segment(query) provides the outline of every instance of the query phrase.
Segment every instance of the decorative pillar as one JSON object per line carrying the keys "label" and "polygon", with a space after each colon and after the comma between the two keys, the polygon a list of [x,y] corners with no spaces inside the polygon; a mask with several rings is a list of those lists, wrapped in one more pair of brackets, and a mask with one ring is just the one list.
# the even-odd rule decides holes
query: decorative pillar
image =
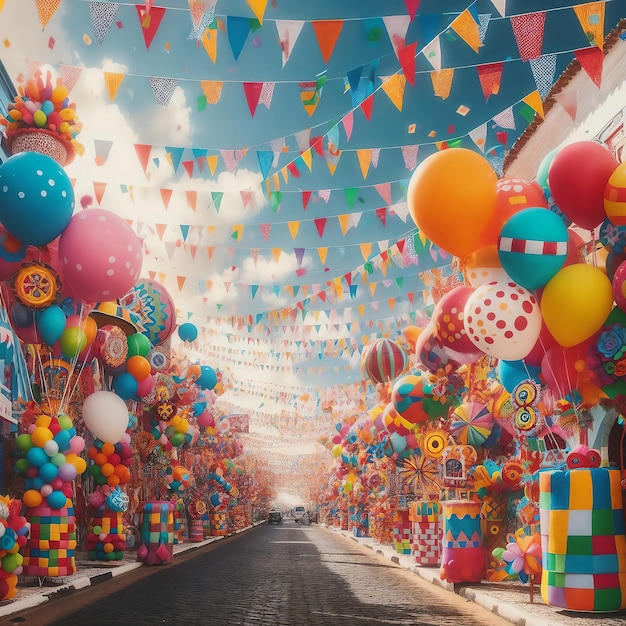
{"label": "decorative pillar", "polygon": [[575,611],[615,611],[626,608],[626,538],[624,534],[623,502],[619,470],[605,468],[586,468],[564,471],[548,471],[540,473],[540,524],[543,558],[541,592],[543,600],[549,605]]}
{"label": "decorative pillar", "polygon": [[466,582],[479,582],[485,577],[485,550],[483,543],[480,514],[482,506],[482,502],[455,500],[443,502],[443,525],[442,558],[440,575],[441,579],[451,583]]}
{"label": "decorative pillar", "polygon": [[142,503],[139,508],[140,520],[139,532],[140,542],[137,552],[137,559],[149,565],[158,565],[171,563],[173,559],[174,527],[174,503],[170,501],[152,501]]}
{"label": "decorative pillar", "polygon": [[393,537],[394,546],[397,553],[402,554],[411,554],[411,524],[409,518],[409,510],[404,508],[394,510]]}
{"label": "decorative pillar", "polygon": [[440,517],[441,513],[441,504],[437,501],[415,501],[410,504],[409,516],[412,526],[412,551],[415,556],[418,565],[438,565],[440,561],[441,531]]}

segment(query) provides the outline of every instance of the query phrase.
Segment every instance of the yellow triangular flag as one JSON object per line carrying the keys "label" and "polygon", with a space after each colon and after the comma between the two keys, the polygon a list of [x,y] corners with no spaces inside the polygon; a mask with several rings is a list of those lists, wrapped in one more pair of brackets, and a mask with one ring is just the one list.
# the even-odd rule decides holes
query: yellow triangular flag
{"label": "yellow triangular flag", "polygon": [[348,228],[350,215],[348,214],[337,215],[341,230],[343,235],[345,235],[347,231]]}
{"label": "yellow triangular flag", "polygon": [[258,19],[260,24],[263,25],[263,19],[267,4],[267,0],[247,0],[248,5],[250,6],[254,14]]}
{"label": "yellow triangular flag", "polygon": [[275,262],[279,263],[277,262],[279,261],[282,251],[282,249],[280,248],[272,248],[272,254],[274,258]]}
{"label": "yellow triangular flag", "polygon": [[365,308],[364,305],[360,304],[362,305],[357,305],[357,309],[361,317],[364,317]]}
{"label": "yellow triangular flag", "polygon": [[103,72],[106,86],[110,99],[112,102],[115,98],[118,90],[124,78],[124,74],[118,73],[107,72]]}
{"label": "yellow triangular flag", "polygon": [[604,30],[605,2],[593,2],[591,3],[578,5],[573,8],[584,31],[590,43],[594,44],[601,49],[603,49],[604,39]]}
{"label": "yellow triangular flag", "polygon": [[372,149],[357,149],[357,158],[358,158],[362,174],[364,179],[366,179],[369,169],[371,163],[372,153]]}
{"label": "yellow triangular flag", "polygon": [[237,225],[233,225],[233,229],[232,236],[236,241],[240,241],[243,232],[244,226],[243,224],[235,224]]}
{"label": "yellow triangular flag", "polygon": [[200,85],[203,93],[206,98],[208,104],[214,105],[218,103],[221,97],[223,86],[223,81],[217,81],[201,80]]}
{"label": "yellow triangular flag", "polygon": [[454,68],[447,68],[440,71],[431,71],[430,74],[434,95],[440,97],[444,100],[448,98],[451,90],[451,86],[454,74]]}
{"label": "yellow triangular flag", "polygon": [[328,251],[328,247],[318,247],[317,249],[318,255],[322,264],[325,264]]}
{"label": "yellow triangular flag", "polygon": [[370,290],[371,296],[374,296],[376,289],[377,284],[376,282],[372,282],[371,284],[370,282]]}
{"label": "yellow triangular flag", "polygon": [[395,307],[396,298],[389,298],[388,300],[388,304],[391,311],[393,311]]}
{"label": "yellow triangular flag", "polygon": [[287,167],[283,167],[280,171],[280,173],[282,176],[285,184],[288,184],[289,180],[289,173]]}
{"label": "yellow triangular flag", "polygon": [[217,36],[218,30],[214,29],[206,28],[203,34],[201,39],[204,47],[208,55],[214,64],[216,63],[217,53]]}
{"label": "yellow triangular flag", "polygon": [[477,53],[482,44],[480,40],[479,26],[469,10],[470,9],[465,9],[449,26]]}
{"label": "yellow triangular flag", "polygon": [[360,247],[363,258],[365,262],[367,262],[371,254],[372,248],[372,243],[370,242],[365,242],[360,244]]}
{"label": "yellow triangular flag", "polygon": [[305,164],[311,173],[312,169],[312,149],[310,148],[306,150],[300,155]]}
{"label": "yellow triangular flag", "polygon": [[293,222],[288,222],[288,227],[293,240],[295,240],[296,237],[300,226],[301,221],[291,221]]}
{"label": "yellow triangular flag", "polygon": [[219,158],[219,156],[217,155],[206,156],[207,164],[208,165],[212,175],[216,174],[215,173]]}
{"label": "yellow triangular flag", "polygon": [[397,73],[384,80],[382,84],[382,88],[386,94],[399,111],[402,111],[403,99],[406,83],[406,76],[402,73]]}
{"label": "yellow triangular flag", "polygon": [[541,97],[539,91],[536,90],[524,98],[523,97],[523,102],[530,106],[543,120],[544,117],[544,111],[542,102]]}
{"label": "yellow triangular flag", "polygon": [[281,186],[280,183],[279,175],[280,174],[276,173],[272,176],[272,180],[274,187],[275,191],[280,191]]}

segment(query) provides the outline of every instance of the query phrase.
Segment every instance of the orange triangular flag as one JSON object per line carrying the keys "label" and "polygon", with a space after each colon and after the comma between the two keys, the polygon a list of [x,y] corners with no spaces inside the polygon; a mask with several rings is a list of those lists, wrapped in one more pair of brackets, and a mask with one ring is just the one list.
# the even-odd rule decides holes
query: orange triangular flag
{"label": "orange triangular flag", "polygon": [[451,90],[451,86],[454,74],[454,68],[446,68],[438,72],[434,70],[430,72],[431,81],[433,86],[433,94],[445,100],[448,98]]}
{"label": "orange triangular flag", "polygon": [[337,216],[339,221],[341,230],[343,235],[345,235],[347,231],[349,225],[349,221],[350,215],[348,214],[342,214]]}
{"label": "orange triangular flag", "polygon": [[383,80],[382,88],[386,94],[399,111],[402,111],[403,97],[406,84],[406,75],[397,73]]}
{"label": "orange triangular flag", "polygon": [[193,210],[195,211],[196,210],[197,198],[197,191],[187,190],[186,189],[185,193],[187,201],[187,206]]}
{"label": "orange triangular flag", "polygon": [[46,27],[49,21],[58,8],[61,0],[36,0],[36,4],[37,10],[42,27]]}
{"label": "orange triangular flag", "polygon": [[589,42],[595,45],[602,50],[604,42],[604,31],[605,1],[600,2],[594,2],[573,7],[574,12],[575,12]]}
{"label": "orange triangular flag", "polygon": [[313,21],[312,24],[324,62],[327,64],[333,52],[344,22],[343,20],[326,20],[322,21]]}
{"label": "orange triangular flag", "polygon": [[147,167],[148,161],[150,157],[152,146],[143,144],[135,144],[136,153],[139,159],[144,172],[145,174]]}
{"label": "orange triangular flag", "polygon": [[186,281],[186,277],[182,276],[177,276],[177,280],[178,286],[179,291],[181,291]]}
{"label": "orange triangular flag", "polygon": [[543,106],[540,94],[538,90],[536,90],[524,98],[523,97],[523,102],[530,106],[543,120],[544,114]]}
{"label": "orange triangular flag", "polygon": [[158,222],[155,226],[157,233],[159,237],[159,240],[163,240],[164,233],[168,225],[164,224],[159,224]]}
{"label": "orange triangular flag", "polygon": [[222,90],[223,86],[223,81],[215,81],[201,80],[200,85],[203,93],[206,98],[208,104],[214,105],[218,103],[221,97]]}
{"label": "orange triangular flag", "polygon": [[364,179],[368,178],[367,177],[372,158],[372,149],[356,149],[357,157],[359,161],[361,171]]}
{"label": "orange triangular flag", "polygon": [[271,249],[275,262],[279,263],[277,262],[279,261],[282,251],[282,249],[280,248],[273,248]]}
{"label": "orange triangular flag", "polygon": [[480,40],[479,26],[469,9],[465,9],[449,26],[477,53],[482,44]]}
{"label": "orange triangular flag", "polygon": [[322,264],[325,264],[328,251],[328,247],[320,247],[318,248],[317,249],[318,255]]}
{"label": "orange triangular flag", "polygon": [[93,185],[96,198],[98,204],[101,204],[103,195],[106,189],[107,185],[107,183],[101,182],[93,182]]}
{"label": "orange triangular flag", "polygon": [[107,72],[103,72],[104,77],[107,91],[112,102],[115,98],[118,90],[124,78],[124,74],[119,73]]}
{"label": "orange triangular flag", "polygon": [[161,196],[164,207],[167,209],[171,198],[172,193],[173,189],[167,189],[162,188],[160,191]]}
{"label": "orange triangular flag", "polygon": [[372,243],[370,242],[365,242],[360,244],[360,247],[363,258],[365,262],[367,262],[371,254],[372,248]]}

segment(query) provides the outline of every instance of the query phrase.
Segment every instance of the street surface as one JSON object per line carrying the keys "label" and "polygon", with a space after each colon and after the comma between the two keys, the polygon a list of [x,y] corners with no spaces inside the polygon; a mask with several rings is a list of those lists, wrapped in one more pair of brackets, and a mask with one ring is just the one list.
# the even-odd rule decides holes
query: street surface
{"label": "street surface", "polygon": [[0,624],[72,626],[143,625],[157,624],[223,626],[237,625],[376,626],[384,625],[431,626],[502,626],[509,623],[486,610],[448,591],[438,588],[365,548],[314,524],[302,525],[288,519],[277,525],[262,525],[177,558],[172,564],[164,566],[145,566],[97,585],[51,600],[43,606],[4,618]]}

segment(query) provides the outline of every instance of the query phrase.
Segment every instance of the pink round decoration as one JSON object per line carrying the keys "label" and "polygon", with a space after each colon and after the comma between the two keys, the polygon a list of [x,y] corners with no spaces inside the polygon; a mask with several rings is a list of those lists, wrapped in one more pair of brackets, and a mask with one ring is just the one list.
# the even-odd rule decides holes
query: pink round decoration
{"label": "pink round decoration", "polygon": [[514,361],[522,359],[531,351],[539,336],[542,325],[542,317],[538,302],[532,293],[513,282],[491,282],[477,288],[467,301],[464,314],[464,323],[467,334],[475,345],[485,353],[497,358]]}
{"label": "pink round decoration", "polygon": [[626,312],[626,261],[623,261],[618,267],[614,274],[612,281],[612,286],[613,296],[616,304],[621,310]]}
{"label": "pink round decoration", "polygon": [[142,263],[141,243],[134,232],[124,220],[110,211],[95,208],[83,211],[74,215],[60,237],[58,246],[61,271],[63,278],[78,297],[87,302],[97,302],[114,300],[126,294],[136,282],[140,275]]}

